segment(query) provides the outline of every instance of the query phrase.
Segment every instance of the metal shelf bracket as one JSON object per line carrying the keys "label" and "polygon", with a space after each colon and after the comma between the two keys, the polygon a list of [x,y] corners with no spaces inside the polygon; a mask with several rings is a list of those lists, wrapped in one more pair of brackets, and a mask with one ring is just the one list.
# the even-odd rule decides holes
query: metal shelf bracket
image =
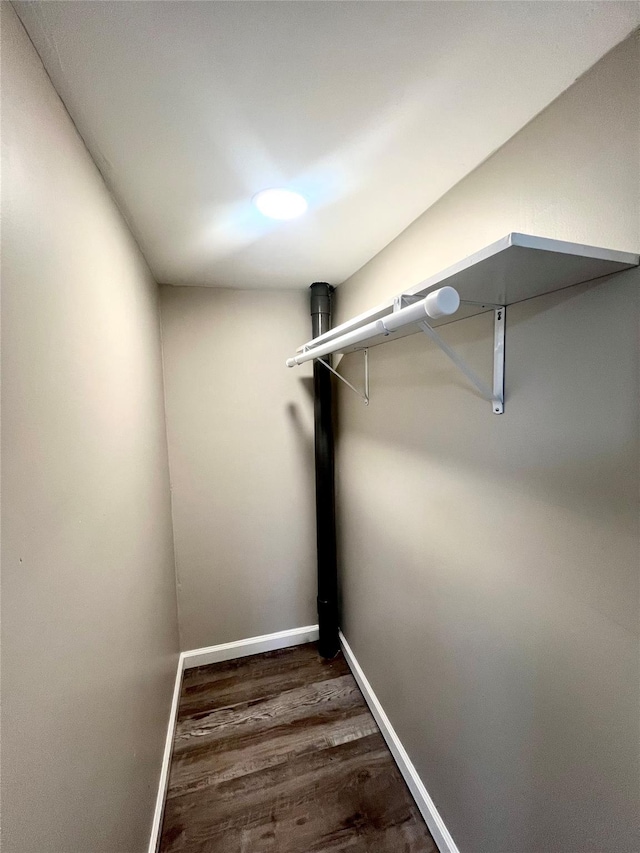
{"label": "metal shelf bracket", "polygon": [[[494,315],[493,379],[493,388],[489,387],[442,338],[436,330],[427,322],[423,321],[418,324],[422,331],[437,345],[468,379],[471,383],[492,406],[493,414],[502,414],[504,410],[505,341],[505,329],[506,307],[502,305],[492,305],[488,303],[482,303],[483,307],[492,308]],[[403,295],[394,301],[394,310],[399,310],[414,301],[414,296],[408,297]]]}
{"label": "metal shelf bracket", "polygon": [[353,385],[343,376],[339,373],[326,361],[320,357],[316,359],[321,363],[333,374],[359,396],[363,400],[365,405],[369,406],[369,352],[367,347],[362,350],[364,357],[364,393],[359,390]]}
{"label": "metal shelf bracket", "polygon": [[505,334],[506,306],[499,306],[494,309],[494,352],[493,381],[493,396],[492,405],[494,414],[502,414],[504,410],[505,357]]}

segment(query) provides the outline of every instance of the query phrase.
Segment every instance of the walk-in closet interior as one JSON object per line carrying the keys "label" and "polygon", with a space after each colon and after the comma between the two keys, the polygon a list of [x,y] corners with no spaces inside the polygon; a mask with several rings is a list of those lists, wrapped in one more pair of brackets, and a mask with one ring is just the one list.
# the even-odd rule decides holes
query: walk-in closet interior
{"label": "walk-in closet interior", "polygon": [[640,2],[385,0],[127,0],[2,0],[1,16],[2,604],[1,850],[21,853],[640,853]]}

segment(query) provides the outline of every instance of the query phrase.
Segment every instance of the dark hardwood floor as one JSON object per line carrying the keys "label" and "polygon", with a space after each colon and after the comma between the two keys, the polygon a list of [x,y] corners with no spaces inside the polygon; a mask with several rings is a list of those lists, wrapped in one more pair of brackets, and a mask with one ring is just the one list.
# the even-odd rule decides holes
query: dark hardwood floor
{"label": "dark hardwood floor", "polygon": [[161,838],[161,853],[335,853],[438,853],[435,846],[353,678],[342,656],[328,663],[319,658],[314,643],[185,671]]}

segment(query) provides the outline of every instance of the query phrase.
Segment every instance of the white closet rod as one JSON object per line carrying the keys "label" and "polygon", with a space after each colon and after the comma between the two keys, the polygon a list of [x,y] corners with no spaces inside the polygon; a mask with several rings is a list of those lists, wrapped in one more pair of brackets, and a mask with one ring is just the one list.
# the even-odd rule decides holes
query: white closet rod
{"label": "white closet rod", "polygon": [[304,352],[286,360],[287,367],[293,367],[314,359],[335,353],[359,343],[365,342],[381,335],[388,335],[405,326],[424,321],[426,316],[435,319],[453,314],[458,310],[460,303],[459,293],[452,287],[445,286],[428,294],[424,299],[350,332],[345,333],[324,344],[314,346],[313,341],[308,344]]}

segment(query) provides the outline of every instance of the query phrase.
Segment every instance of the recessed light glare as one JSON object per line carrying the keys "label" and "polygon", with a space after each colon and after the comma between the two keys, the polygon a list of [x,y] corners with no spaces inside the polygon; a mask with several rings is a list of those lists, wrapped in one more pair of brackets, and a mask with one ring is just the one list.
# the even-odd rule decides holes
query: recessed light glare
{"label": "recessed light glare", "polygon": [[274,219],[287,220],[295,218],[303,214],[307,208],[307,201],[298,193],[283,188],[272,188],[261,191],[254,196],[253,203],[264,216]]}

